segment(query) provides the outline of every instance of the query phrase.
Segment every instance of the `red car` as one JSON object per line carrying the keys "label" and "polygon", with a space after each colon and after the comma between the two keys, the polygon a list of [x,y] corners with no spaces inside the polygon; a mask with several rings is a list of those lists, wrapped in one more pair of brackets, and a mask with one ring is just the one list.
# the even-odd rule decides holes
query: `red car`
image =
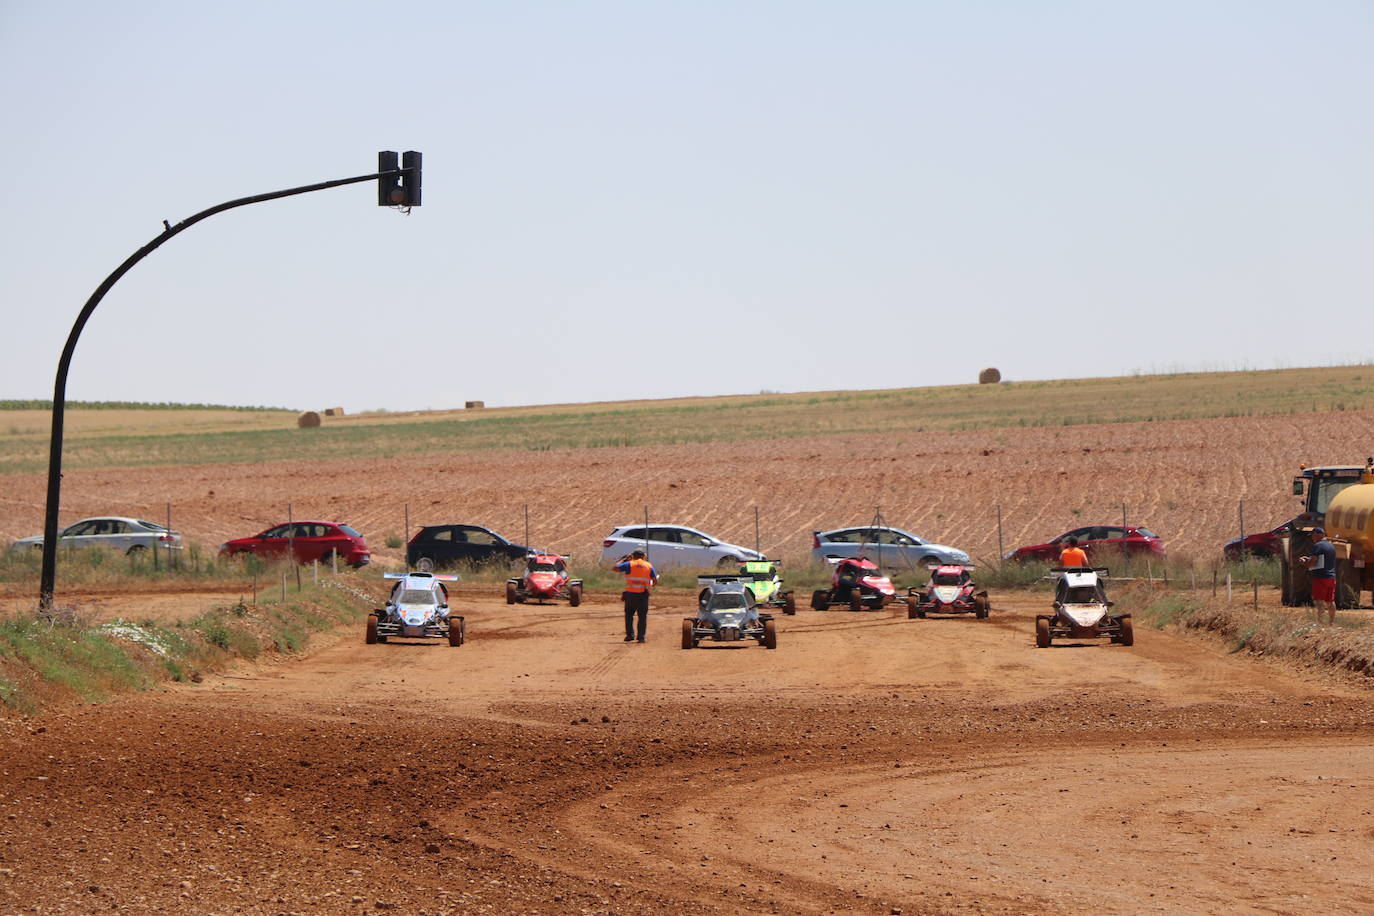
{"label": "red car", "polygon": [[1226,559],[1233,561],[1239,561],[1247,557],[1265,558],[1280,556],[1280,539],[1291,531],[1295,520],[1291,520],[1271,530],[1254,533],[1241,538],[1234,538],[1223,545],[1223,552]]}
{"label": "red car", "polygon": [[336,554],[341,562],[358,569],[370,562],[371,554],[363,536],[349,526],[326,521],[297,521],[276,526],[254,536],[232,540],[221,545],[220,553],[230,556],[247,552],[265,558],[284,558],[291,552],[298,563],[309,563],[317,560],[323,563],[330,563]]}
{"label": "red car", "polygon": [[1069,537],[1076,537],[1079,545],[1095,561],[1103,561],[1124,555],[1152,555],[1161,557],[1165,555],[1164,545],[1159,537],[1147,529],[1137,526],[1086,526],[1066,532],[1046,543],[1021,547],[1007,553],[1002,559],[1017,562],[1038,562],[1057,563]]}

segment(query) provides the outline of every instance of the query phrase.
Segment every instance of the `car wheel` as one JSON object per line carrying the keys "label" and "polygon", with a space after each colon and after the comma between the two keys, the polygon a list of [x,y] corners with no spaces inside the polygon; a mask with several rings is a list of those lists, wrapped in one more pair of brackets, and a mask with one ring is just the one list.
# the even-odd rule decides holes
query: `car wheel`
{"label": "car wheel", "polygon": [[764,635],[762,641],[762,645],[767,649],[776,649],[777,643],[776,622],[772,619],[764,621]]}
{"label": "car wheel", "polygon": [[337,553],[332,549],[330,550],[326,550],[318,559],[319,564],[323,566],[332,566]]}
{"label": "car wheel", "polygon": [[1048,619],[1044,617],[1039,617],[1036,621],[1036,646],[1039,648],[1045,648],[1051,645],[1050,623]]}
{"label": "car wheel", "polygon": [[378,634],[377,630],[378,624],[378,619],[376,615],[372,614],[367,617],[365,637],[365,643],[370,645],[378,642]]}
{"label": "car wheel", "polygon": [[719,559],[716,566],[721,569],[737,569],[742,561],[738,557],[730,556],[726,556]]}
{"label": "car wheel", "polygon": [[785,593],[783,609],[785,615],[796,615],[796,602],[793,592],[789,591]]}
{"label": "car wheel", "polygon": [[684,619],[682,623],[681,644],[681,649],[690,649],[694,648],[696,644],[693,629],[693,621],[689,619]]}
{"label": "car wheel", "polygon": [[1119,643],[1124,646],[1133,646],[1133,625],[1131,615],[1125,615],[1120,618],[1120,629]]}
{"label": "car wheel", "polygon": [[974,597],[975,617],[979,619],[986,619],[989,614],[990,606],[989,599],[985,596],[980,595]]}
{"label": "car wheel", "polygon": [[852,611],[859,611],[863,609],[863,601],[859,589],[855,588],[850,590],[849,603],[849,609]]}
{"label": "car wheel", "polygon": [[417,559],[414,567],[417,571],[426,572],[432,572],[435,567],[433,559],[428,557],[421,557]]}
{"label": "car wheel", "polygon": [[811,605],[813,609],[820,610],[827,610],[829,605],[829,592],[825,590],[814,590]]}
{"label": "car wheel", "polygon": [[578,607],[582,599],[582,587],[579,585],[574,585],[569,588],[569,603],[570,607]]}
{"label": "car wheel", "polygon": [[919,609],[919,599],[913,596],[909,596],[906,600],[908,615],[908,619],[917,619],[923,616]]}
{"label": "car wheel", "polygon": [[148,549],[146,545],[138,544],[134,544],[128,548],[125,555],[132,556],[136,556],[143,553]]}
{"label": "car wheel", "polygon": [[505,592],[505,600],[508,605],[512,605],[516,603],[517,599],[517,589],[515,584],[507,581]]}
{"label": "car wheel", "polygon": [[451,647],[457,647],[462,646],[465,642],[465,622],[462,617],[456,618],[450,617],[449,620],[448,640]]}
{"label": "car wheel", "polygon": [[928,567],[941,565],[941,560],[936,555],[927,555],[920,560],[920,565]]}

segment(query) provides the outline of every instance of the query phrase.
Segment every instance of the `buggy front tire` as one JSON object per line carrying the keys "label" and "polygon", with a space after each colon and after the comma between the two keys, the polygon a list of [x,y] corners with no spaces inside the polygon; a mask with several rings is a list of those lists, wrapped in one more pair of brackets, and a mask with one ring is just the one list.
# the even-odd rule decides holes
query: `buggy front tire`
{"label": "buggy front tire", "polygon": [[1119,643],[1124,646],[1133,646],[1133,625],[1131,615],[1125,615],[1120,618],[1120,630]]}
{"label": "buggy front tire", "polygon": [[695,647],[696,643],[695,636],[693,630],[693,620],[684,619],[682,623],[681,649],[691,649]]}
{"label": "buggy front tire", "polygon": [[982,595],[974,596],[975,617],[978,619],[985,619],[989,616],[990,603],[987,597]]}
{"label": "buggy front tire", "polygon": [[906,598],[907,610],[907,615],[908,619],[917,619],[922,616],[919,609],[919,600],[913,597]]}
{"label": "buggy front tire", "polygon": [[764,630],[762,645],[767,649],[776,649],[777,643],[776,622],[770,619],[763,622]]}
{"label": "buggy front tire", "polygon": [[849,607],[851,611],[860,611],[864,609],[863,601],[858,589],[856,588],[850,590],[849,603]]}
{"label": "buggy front tire", "polygon": [[816,590],[813,592],[811,605],[813,609],[825,611],[829,606],[829,592],[824,590]]}
{"label": "buggy front tire", "polygon": [[505,597],[507,605],[512,605],[516,603],[517,599],[517,590],[515,584],[507,581],[505,592]]}
{"label": "buggy front tire", "polygon": [[578,607],[582,599],[582,587],[579,585],[572,585],[569,590],[569,603],[570,607]]}
{"label": "buggy front tire", "polygon": [[378,620],[377,615],[373,614],[367,617],[365,636],[365,644],[376,644],[378,641]]}
{"label": "buggy front tire", "polygon": [[793,592],[789,591],[785,593],[783,609],[784,614],[789,615],[796,615],[796,602]]}
{"label": "buggy front tire", "polygon": [[451,647],[457,647],[462,646],[465,642],[465,620],[462,618],[449,618],[448,640]]}
{"label": "buggy front tire", "polygon": [[1036,644],[1037,648],[1045,648],[1051,645],[1050,623],[1048,619],[1040,616],[1036,621]]}

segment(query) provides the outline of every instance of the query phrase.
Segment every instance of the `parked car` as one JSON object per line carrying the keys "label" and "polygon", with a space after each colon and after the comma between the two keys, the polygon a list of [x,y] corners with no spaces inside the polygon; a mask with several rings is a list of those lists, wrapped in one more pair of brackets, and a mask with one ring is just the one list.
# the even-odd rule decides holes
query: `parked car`
{"label": "parked car", "polygon": [[819,565],[830,559],[864,557],[887,569],[946,564],[967,565],[970,561],[969,555],[962,550],[928,541],[908,531],[886,526],[858,526],[813,533],[812,559]]}
{"label": "parked car", "polygon": [[266,558],[286,558],[290,552],[298,563],[316,562],[331,563],[334,557],[352,567],[360,568],[370,562],[371,554],[363,536],[348,525],[323,521],[299,521],[278,525],[254,536],[229,541],[219,547],[221,553],[230,556],[247,553]]}
{"label": "parked car", "polygon": [[[150,548],[171,549],[182,549],[182,539],[180,535],[156,523],[129,517],[100,517],[80,520],[61,531],[58,537],[59,546],[65,548],[103,547],[134,554]],[[11,550],[24,550],[42,548],[44,541],[43,534],[15,540],[11,545]]]}
{"label": "parked car", "polygon": [[475,565],[494,563],[509,565],[523,562],[526,556],[534,552],[527,546],[516,544],[499,534],[482,526],[461,524],[424,525],[407,543],[406,564],[414,569],[430,569],[450,566],[460,563]]}
{"label": "parked car", "polygon": [[1148,529],[1137,526],[1099,526],[1080,527],[1064,533],[1046,543],[1020,547],[1006,553],[1002,559],[1017,562],[1040,562],[1057,563],[1069,537],[1076,537],[1080,548],[1084,549],[1091,560],[1100,561],[1127,555],[1165,555],[1165,548],[1161,539]]}
{"label": "parked car", "polygon": [[735,570],[740,562],[764,560],[764,555],[754,550],[725,542],[695,529],[677,525],[646,526],[617,526],[603,542],[602,563],[613,564],[636,549],[644,549],[650,562],[657,569],[673,567],[705,567],[718,566]]}
{"label": "parked car", "polygon": [[1280,539],[1291,531],[1294,521],[1290,520],[1269,531],[1265,531],[1231,539],[1223,547],[1223,554],[1227,560],[1238,561],[1248,557],[1264,558],[1269,557],[1276,557],[1280,555]]}

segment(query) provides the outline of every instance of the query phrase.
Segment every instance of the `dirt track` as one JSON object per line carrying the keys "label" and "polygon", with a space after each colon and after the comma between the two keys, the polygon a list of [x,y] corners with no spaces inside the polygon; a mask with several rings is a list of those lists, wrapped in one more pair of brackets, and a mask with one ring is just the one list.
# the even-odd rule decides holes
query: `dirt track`
{"label": "dirt track", "polygon": [[1374,706],[1368,692],[1225,654],[1197,640],[1142,630],[1133,649],[1100,644],[1033,649],[1030,617],[1042,597],[995,597],[994,618],[911,621],[884,613],[806,612],[781,620],[779,646],[677,648],[677,622],[692,598],[680,594],[655,611],[648,645],[623,644],[618,609],[603,596],[576,610],[463,600],[473,638],[466,647],[399,642],[368,647],[352,632],[303,660],[206,679],[206,683],[0,726],[0,911],[568,913],[896,912],[1370,912],[1374,902],[1367,864],[1374,859]]}

